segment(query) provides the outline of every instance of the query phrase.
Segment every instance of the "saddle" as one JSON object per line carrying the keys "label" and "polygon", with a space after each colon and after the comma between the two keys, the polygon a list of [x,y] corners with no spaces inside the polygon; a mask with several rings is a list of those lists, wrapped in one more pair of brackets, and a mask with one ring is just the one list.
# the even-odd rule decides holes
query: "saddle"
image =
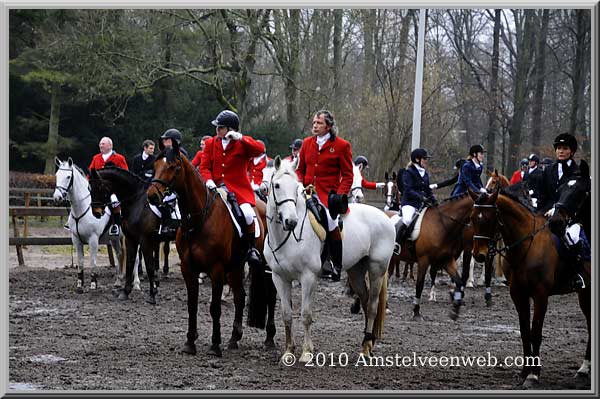
{"label": "saddle", "polygon": [[[228,191],[225,186],[219,186],[216,190],[219,195],[221,199],[225,204],[229,212],[232,219],[233,223],[237,230],[240,237],[242,237],[244,233],[243,228],[246,224],[245,218],[236,198],[234,193]],[[258,217],[254,219],[255,229],[255,238],[260,237],[260,226],[258,222]]]}
{"label": "saddle", "polygon": [[[306,202],[307,209],[309,210],[308,216],[310,221],[311,226],[321,241],[323,242],[326,240],[328,227],[326,210],[324,206],[317,200],[317,195],[313,193],[312,195],[307,195]],[[338,225],[343,238],[343,222],[342,218],[338,218]]]}

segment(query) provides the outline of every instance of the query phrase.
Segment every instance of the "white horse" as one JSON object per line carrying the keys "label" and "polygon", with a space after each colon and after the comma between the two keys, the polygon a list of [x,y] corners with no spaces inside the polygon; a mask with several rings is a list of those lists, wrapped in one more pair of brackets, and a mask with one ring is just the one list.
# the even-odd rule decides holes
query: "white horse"
{"label": "white horse", "polygon": [[[77,292],[82,294],[84,281],[83,273],[84,257],[84,244],[89,244],[92,271],[90,289],[94,290],[98,289],[96,266],[96,258],[98,250],[100,236],[106,232],[110,217],[110,212],[107,207],[103,217],[96,218],[91,211],[91,195],[89,183],[81,169],[73,163],[72,157],[63,162],[57,156],[54,161],[58,167],[56,174],[56,186],[53,196],[55,203],[68,199],[71,205],[68,222],[72,240],[77,252],[78,266]],[[124,253],[121,240],[122,236],[109,237],[111,244],[117,254],[115,287],[122,287],[124,279],[123,269],[124,261]],[[139,285],[139,279],[136,272],[137,285]]]}
{"label": "white horse", "polygon": [[353,163],[353,180],[351,188],[348,199],[348,203],[362,203],[364,200],[364,194],[362,186],[362,179],[363,181],[361,170],[362,172],[362,164],[357,165]]}
{"label": "white horse", "polygon": [[[292,333],[292,311],[291,296],[292,280],[300,281],[302,289],[302,315],[304,327],[304,342],[300,362],[307,362],[311,357],[314,349],[310,329],[313,321],[312,310],[313,297],[321,272],[321,254],[324,244],[311,226],[307,213],[303,187],[298,181],[295,171],[289,163],[284,163],[276,156],[275,161],[275,172],[271,180],[267,208],[268,236],[264,251],[265,258],[272,270],[272,277],[281,301],[286,340],[285,351],[282,358],[284,362],[293,353],[295,345]],[[394,249],[395,229],[390,219],[381,211],[374,207],[363,204],[350,204],[350,213],[344,216],[343,251],[343,270],[347,271],[354,292],[360,296],[365,319],[364,339],[362,345],[362,353],[369,357],[376,337],[382,337],[387,291],[387,268]],[[366,279],[367,271],[370,283],[367,288]]]}

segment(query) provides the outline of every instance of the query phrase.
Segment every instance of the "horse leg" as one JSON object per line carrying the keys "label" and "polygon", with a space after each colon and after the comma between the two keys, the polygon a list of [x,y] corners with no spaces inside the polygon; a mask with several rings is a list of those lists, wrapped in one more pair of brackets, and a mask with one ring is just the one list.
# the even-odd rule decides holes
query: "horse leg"
{"label": "horse leg", "polygon": [[[198,278],[196,273],[192,272],[187,264],[187,261],[182,261],[182,266],[181,268],[183,277],[186,285],[187,295],[188,321],[188,330],[186,338],[182,351],[187,354],[196,355],[196,349],[195,340],[198,338],[197,325],[198,293],[199,289]],[[211,313],[212,311],[212,303],[211,305]]]}
{"label": "horse leg", "polygon": [[[517,311],[519,318],[519,323],[524,359],[532,355],[531,329],[530,326],[530,309],[529,298],[524,287],[517,287],[516,283],[515,285],[511,286],[510,294]],[[529,368],[525,363],[521,372],[521,376],[524,380],[529,374]]]}
{"label": "horse leg", "polygon": [[474,284],[475,264],[472,258],[471,250],[463,250],[462,274],[462,286],[469,288],[473,288]]}
{"label": "horse leg", "polygon": [[245,293],[243,284],[244,274],[243,264],[242,266],[229,273],[228,285],[233,293],[233,298],[235,310],[235,313],[233,325],[232,334],[228,344],[228,349],[238,349],[238,341],[243,337],[243,314],[245,306]]}
{"label": "horse leg", "polygon": [[267,335],[264,344],[266,348],[274,348],[275,346],[274,337],[276,332],[275,319],[274,321],[275,314],[275,310],[277,299],[277,292],[274,285],[270,273],[265,278],[267,281],[264,283],[268,286],[267,301],[267,308],[268,312],[267,317],[266,331]]}
{"label": "horse leg", "polygon": [[429,270],[431,282],[431,287],[429,297],[429,301],[432,302],[436,302],[437,300],[435,286],[436,277],[437,277],[438,268],[432,265]]}
{"label": "horse leg", "polygon": [[453,320],[457,320],[462,302],[462,298],[464,295],[464,287],[461,283],[464,281],[458,273],[455,259],[452,257],[446,267],[446,270],[453,281],[454,281],[455,285],[453,296],[452,310],[449,317]]}
{"label": "horse leg", "polygon": [[580,307],[586,318],[588,337],[585,357],[583,362],[579,370],[577,371],[576,376],[578,378],[589,378],[590,373],[591,359],[591,335],[591,292],[589,288],[578,292],[578,296]]}
{"label": "horse leg", "polygon": [[423,319],[420,313],[420,302],[423,289],[424,285],[425,276],[429,263],[424,260],[426,259],[419,259],[417,269],[416,293],[413,299],[413,321],[419,321]]}
{"label": "horse leg", "polygon": [[[157,303],[156,296],[158,291],[157,284],[157,276],[155,275],[154,258],[154,248],[155,244],[147,240],[143,240],[140,245],[140,247],[144,256],[144,260],[146,267],[146,272],[148,280],[149,286],[148,294],[145,299],[147,303],[154,305]],[[138,289],[141,289],[139,280],[137,280]]]}
{"label": "horse leg", "polygon": [[168,259],[170,251],[170,241],[165,241],[163,244],[163,252],[164,256],[163,265],[163,275],[165,275],[165,276],[169,274],[169,263]]}
{"label": "horse leg", "polygon": [[117,289],[123,287],[125,272],[125,263],[123,258],[124,252],[124,243],[121,239],[121,235],[117,239],[111,240],[112,246],[115,250],[116,254],[117,262],[115,266],[116,270],[116,278],[112,288]]}
{"label": "horse leg", "polygon": [[530,365],[529,372],[525,381],[524,386],[528,387],[536,385],[538,383],[541,370],[541,365],[539,364],[540,354],[540,348],[542,340],[542,335],[543,325],[548,303],[548,296],[545,290],[534,297],[534,309],[531,333],[532,353],[533,358],[525,358],[525,363],[533,361],[535,365]]}
{"label": "horse leg", "polygon": [[143,259],[143,252],[141,246],[140,246],[138,250],[138,255],[136,258],[137,275],[142,277],[143,271],[142,263]]}
{"label": "horse leg", "polygon": [[141,284],[140,277],[142,264],[142,260],[138,258],[138,250],[141,255],[142,251],[141,244],[137,247],[136,254],[136,262],[133,269],[134,276],[133,277],[133,289],[138,290],[136,291],[141,291]]}
{"label": "horse leg", "polygon": [[78,264],[78,273],[76,289],[76,293],[83,293],[84,275],[84,246],[82,242],[77,238],[73,241],[75,241],[75,245],[77,254]]}
{"label": "horse leg", "polygon": [[304,331],[304,340],[302,350],[302,354],[299,360],[302,363],[306,363],[313,358],[314,346],[313,344],[310,330],[313,322],[312,311],[312,303],[316,286],[316,275],[311,273],[306,273],[301,276],[302,301],[301,308],[301,316],[303,321]]}
{"label": "horse leg", "polygon": [[358,303],[362,306],[363,311],[365,315],[365,328],[367,321],[367,315],[366,310],[368,299],[368,295],[367,286],[365,278],[365,274],[366,272],[365,268],[360,266],[360,264],[358,264],[353,267],[347,270],[348,280],[351,286],[354,291],[356,296],[355,305]]}
{"label": "horse leg", "polygon": [[98,236],[90,238],[88,242],[90,254],[90,263],[92,272],[91,273],[90,290],[95,290],[98,288],[97,277],[98,277],[97,270],[97,261],[96,261],[98,250]]}
{"label": "horse leg", "polygon": [[[370,357],[375,343],[375,322],[378,315],[378,311],[380,291],[387,288],[386,287],[382,287],[384,278],[379,264],[376,262],[371,261],[369,264],[369,278],[368,301],[365,313],[366,317],[366,327],[364,332],[364,336],[362,344],[362,355]],[[378,316],[382,318],[385,317],[385,311],[384,314]]]}
{"label": "horse leg", "polygon": [[485,291],[484,298],[486,302],[486,306],[490,307],[492,304],[492,298],[491,281],[493,265],[494,258],[487,256],[485,262]]}
{"label": "horse leg", "polygon": [[[211,278],[212,294],[210,308],[210,313],[212,320],[212,329],[211,346],[208,352],[209,355],[220,357],[222,356],[222,351],[220,347],[221,341],[221,328],[220,324],[221,310],[221,298],[223,290],[223,279],[215,273],[212,273]],[[196,307],[197,309],[197,291],[196,293]],[[221,267],[221,274],[223,269]]]}
{"label": "horse leg", "polygon": [[133,285],[133,277],[134,272],[135,258],[137,255],[138,242],[127,238],[126,243],[126,258],[127,256],[126,264],[126,268],[125,285],[123,289],[119,291],[118,298],[119,301],[125,301],[129,299],[129,294],[131,293]]}
{"label": "horse leg", "polygon": [[295,344],[293,336],[292,326],[293,320],[292,313],[291,290],[292,286],[291,281],[284,281],[278,273],[273,272],[272,277],[273,282],[276,288],[277,294],[279,295],[281,303],[282,318],[284,323],[285,335],[285,348],[281,360],[284,364],[289,364],[288,360],[294,356]]}

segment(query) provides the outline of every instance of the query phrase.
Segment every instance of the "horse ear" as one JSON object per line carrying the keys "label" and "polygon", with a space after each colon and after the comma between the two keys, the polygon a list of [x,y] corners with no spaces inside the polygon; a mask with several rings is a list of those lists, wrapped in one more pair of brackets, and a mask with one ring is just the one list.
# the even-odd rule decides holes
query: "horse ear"
{"label": "horse ear", "polygon": [[274,164],[275,170],[279,170],[279,169],[281,166],[281,159],[279,155],[277,155],[274,159]]}
{"label": "horse ear", "polygon": [[474,202],[475,201],[476,201],[478,197],[478,194],[474,192],[469,188],[468,189],[468,193]]}
{"label": "horse ear", "polygon": [[55,159],[55,163],[59,168],[60,166],[62,163],[62,162],[56,155]]}
{"label": "horse ear", "polygon": [[68,163],[70,167],[72,167],[74,162],[73,161],[71,157],[68,158]]}
{"label": "horse ear", "polygon": [[386,181],[389,180],[389,173],[386,171],[384,175],[384,177]]}
{"label": "horse ear", "polygon": [[392,174],[392,179],[394,182],[397,178],[397,176],[395,170]]}
{"label": "horse ear", "polygon": [[494,169],[494,176],[499,176],[499,174],[497,170],[498,169]]}

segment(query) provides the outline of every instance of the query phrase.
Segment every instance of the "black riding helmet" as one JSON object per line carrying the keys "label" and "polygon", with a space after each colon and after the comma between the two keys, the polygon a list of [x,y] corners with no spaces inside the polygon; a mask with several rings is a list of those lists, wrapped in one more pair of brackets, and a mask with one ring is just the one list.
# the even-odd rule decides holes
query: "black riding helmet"
{"label": "black riding helmet", "polygon": [[300,139],[295,139],[291,145],[290,144],[289,148],[295,150],[300,150],[302,146],[303,141]]}
{"label": "black riding helmet", "polygon": [[538,165],[540,161],[538,156],[537,155],[532,153],[528,158],[529,161],[535,161]]}
{"label": "black riding helmet", "polygon": [[426,150],[422,148],[417,148],[411,152],[411,162],[416,163],[418,163],[416,159],[427,159],[431,158],[428,154]]}
{"label": "black riding helmet", "polygon": [[479,144],[478,144],[470,147],[469,151],[469,155],[473,156],[474,155],[480,152],[483,153],[485,153],[486,152],[483,146]]}
{"label": "black riding helmet", "polygon": [[172,128],[167,130],[166,130],[160,138],[159,143],[159,150],[163,150],[165,147],[163,143],[163,139],[165,139],[169,138],[176,142],[179,145],[181,145],[182,137],[182,135],[180,131],[176,129]]}
{"label": "black riding helmet", "polygon": [[368,168],[368,159],[364,156],[360,155],[355,158],[354,163],[356,165],[362,164],[363,166],[363,168]]}
{"label": "black riding helmet", "polygon": [[549,165],[553,164],[554,161],[550,158],[546,157],[542,160],[541,164],[545,165]]}
{"label": "black riding helmet", "polygon": [[553,145],[555,150],[556,150],[559,145],[564,145],[569,146],[573,154],[576,152],[578,145],[576,138],[572,135],[568,133],[562,133],[557,136],[554,141]]}
{"label": "black riding helmet", "polygon": [[224,110],[217,115],[216,119],[211,122],[213,126],[220,127],[226,127],[232,129],[236,131],[239,129],[239,119],[238,115],[234,112],[229,110]]}
{"label": "black riding helmet", "polygon": [[525,166],[528,165],[528,160],[527,158],[523,158],[522,160],[521,158],[520,164],[521,166]]}

